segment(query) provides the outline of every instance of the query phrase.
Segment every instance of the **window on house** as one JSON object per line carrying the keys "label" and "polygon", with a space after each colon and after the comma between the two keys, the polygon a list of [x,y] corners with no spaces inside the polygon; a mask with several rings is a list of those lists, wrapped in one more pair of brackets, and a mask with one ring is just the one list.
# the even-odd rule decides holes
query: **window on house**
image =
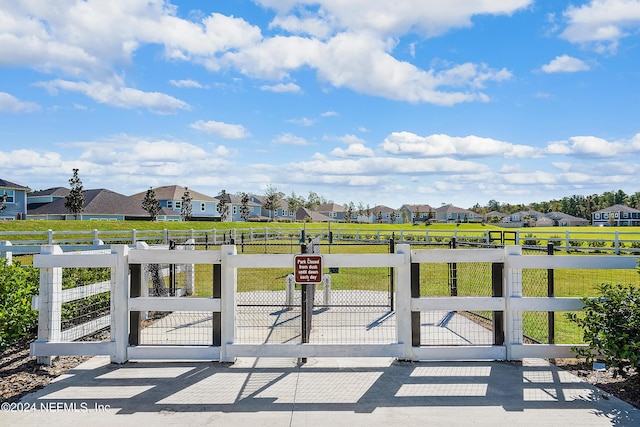
{"label": "window on house", "polygon": [[237,206],[233,206],[232,209],[232,214],[235,215],[236,215],[238,211],[238,207]]}
{"label": "window on house", "polygon": [[167,203],[167,207],[169,208],[173,208],[173,203],[172,201],[168,201]]}
{"label": "window on house", "polygon": [[0,194],[4,196],[5,196],[5,203],[15,203],[15,194],[14,190],[0,190]]}
{"label": "window on house", "polygon": [[203,213],[206,209],[206,206],[204,202],[202,203],[201,204],[201,210]]}
{"label": "window on house", "polygon": [[180,201],[175,201],[175,208],[177,209],[181,208],[182,204],[182,202]]}

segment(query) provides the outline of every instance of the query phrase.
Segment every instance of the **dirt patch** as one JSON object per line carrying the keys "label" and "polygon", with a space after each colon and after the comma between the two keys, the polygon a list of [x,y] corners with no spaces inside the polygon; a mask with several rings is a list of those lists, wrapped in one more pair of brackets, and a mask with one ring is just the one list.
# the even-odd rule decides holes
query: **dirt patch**
{"label": "dirt patch", "polygon": [[16,402],[25,395],[44,387],[54,379],[89,359],[88,357],[74,356],[64,356],[57,358],[51,366],[37,365],[36,358],[29,355],[29,342],[22,342],[5,349],[0,356],[0,402]]}
{"label": "dirt patch", "polygon": [[614,378],[614,369],[608,368],[602,372],[593,371],[593,364],[587,364],[584,360],[574,359],[551,359],[551,362],[563,369],[570,372],[584,381],[593,385],[620,399],[629,403],[635,407],[640,409],[640,375],[637,369],[630,369],[625,372],[626,375],[619,375]]}

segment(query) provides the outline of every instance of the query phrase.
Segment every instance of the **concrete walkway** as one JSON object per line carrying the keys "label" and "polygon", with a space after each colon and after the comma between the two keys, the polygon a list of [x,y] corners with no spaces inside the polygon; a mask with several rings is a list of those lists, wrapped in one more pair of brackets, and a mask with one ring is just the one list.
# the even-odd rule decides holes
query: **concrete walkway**
{"label": "concrete walkway", "polygon": [[238,359],[233,365],[214,362],[130,362],[123,365],[110,364],[107,357],[95,357],[41,390],[26,397],[10,411],[3,407],[0,425],[63,425],[67,426],[142,425],[297,426],[423,426],[500,425],[625,426],[640,425],[640,410],[600,391],[567,372],[539,359],[526,360],[522,363],[502,362],[400,362],[384,358],[356,358],[310,359],[302,366],[293,359]]}

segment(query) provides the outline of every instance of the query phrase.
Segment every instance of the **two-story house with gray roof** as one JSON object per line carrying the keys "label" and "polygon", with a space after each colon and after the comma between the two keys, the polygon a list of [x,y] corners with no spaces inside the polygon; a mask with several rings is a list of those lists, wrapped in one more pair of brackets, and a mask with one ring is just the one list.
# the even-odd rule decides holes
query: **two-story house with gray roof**
{"label": "two-story house with gray roof", "polygon": [[[218,199],[193,190],[187,187],[175,185],[164,186],[153,188],[156,198],[162,207],[172,211],[180,217],[183,201],[183,197],[187,188],[191,199],[191,216],[190,220],[194,221],[199,220],[219,220],[220,215],[217,211]],[[129,196],[133,199],[142,202],[146,195],[146,191]]]}
{"label": "two-story house with gray roof", "polygon": [[27,216],[27,194],[30,190],[29,188],[0,178],[0,196],[2,196],[2,200],[0,203],[0,219],[25,219]]}
{"label": "two-story house with gray roof", "polygon": [[406,222],[413,223],[423,223],[428,222],[435,219],[435,211],[430,205],[426,204],[403,204],[400,209],[400,214],[403,218],[406,218]]}
{"label": "two-story house with gray roof", "polygon": [[640,226],[640,210],[635,209],[627,206],[618,204],[592,213],[592,224],[595,226]]}

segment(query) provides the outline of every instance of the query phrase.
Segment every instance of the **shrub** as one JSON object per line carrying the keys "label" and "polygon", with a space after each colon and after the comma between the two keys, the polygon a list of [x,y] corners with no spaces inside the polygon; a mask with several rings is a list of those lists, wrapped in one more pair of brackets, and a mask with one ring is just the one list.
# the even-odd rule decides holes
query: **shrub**
{"label": "shrub", "polygon": [[625,373],[624,369],[628,367],[640,368],[640,287],[632,285],[614,285],[606,283],[599,286],[601,297],[595,299],[581,298],[586,305],[581,316],[576,313],[568,313],[568,318],[582,328],[584,342],[588,344],[588,348],[572,348],[578,357],[585,357],[588,363],[596,359],[602,359],[614,369],[614,376]]}
{"label": "shrub", "polygon": [[0,350],[22,339],[33,336],[37,323],[37,312],[31,309],[31,301],[33,296],[38,294],[39,282],[39,270],[32,267],[23,267],[19,262],[9,265],[5,259],[0,259]]}

